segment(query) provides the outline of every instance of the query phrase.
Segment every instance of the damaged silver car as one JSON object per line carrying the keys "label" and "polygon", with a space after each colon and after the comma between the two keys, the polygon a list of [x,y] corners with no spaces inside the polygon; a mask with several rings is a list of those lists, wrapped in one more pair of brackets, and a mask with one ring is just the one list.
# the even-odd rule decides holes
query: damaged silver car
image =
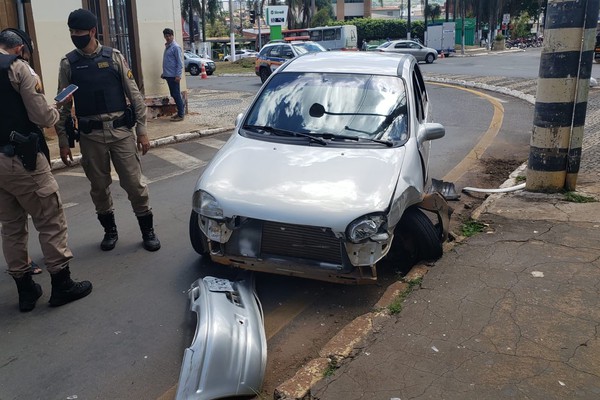
{"label": "damaged silver car", "polygon": [[[235,132],[211,161],[196,184],[190,221],[190,236],[193,247],[199,254],[209,256],[215,262],[244,269],[346,283],[374,283],[377,279],[376,263],[387,255],[401,253],[416,260],[440,258],[447,233],[449,215],[448,206],[440,195],[426,193],[430,141],[445,136],[444,126],[430,121],[430,102],[422,75],[414,57],[360,52],[322,52],[304,55],[291,60],[279,68],[262,87],[246,113],[237,117]],[[433,211],[438,215],[438,222],[434,223],[421,209]]]}

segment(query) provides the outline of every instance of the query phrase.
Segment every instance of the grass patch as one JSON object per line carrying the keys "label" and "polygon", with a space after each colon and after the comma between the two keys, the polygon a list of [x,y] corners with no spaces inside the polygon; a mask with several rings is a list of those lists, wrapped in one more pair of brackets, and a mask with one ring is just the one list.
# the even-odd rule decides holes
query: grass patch
{"label": "grass patch", "polygon": [[518,184],[522,183],[526,181],[526,177],[524,176],[517,176],[515,179],[516,183]]}
{"label": "grass patch", "polygon": [[583,203],[596,202],[598,201],[594,198],[595,197],[582,195],[572,191],[569,191],[564,193],[565,199],[566,201],[578,203]]}
{"label": "grass patch", "polygon": [[338,368],[337,362],[333,359],[330,359],[327,367],[323,373],[323,375],[325,378],[330,377],[333,375]]}
{"label": "grass patch", "polygon": [[416,287],[420,287],[422,283],[422,277],[418,278],[408,282],[408,287],[401,293],[396,297],[388,307],[388,312],[392,315],[400,313],[402,310],[402,305],[404,301],[408,296]]}
{"label": "grass patch", "polygon": [[238,60],[234,62],[224,61],[215,61],[216,67],[215,74],[235,74],[242,73],[246,74],[255,72],[255,62],[256,58],[251,57]]}
{"label": "grass patch", "polygon": [[476,234],[482,232],[485,226],[486,225],[478,221],[471,219],[467,219],[460,227],[460,232],[462,236],[469,237],[473,236]]}

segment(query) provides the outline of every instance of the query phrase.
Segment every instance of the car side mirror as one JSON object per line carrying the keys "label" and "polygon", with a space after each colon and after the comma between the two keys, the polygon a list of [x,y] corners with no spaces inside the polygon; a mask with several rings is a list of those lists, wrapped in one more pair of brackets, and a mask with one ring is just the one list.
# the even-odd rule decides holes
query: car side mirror
{"label": "car side mirror", "polygon": [[419,130],[417,135],[417,139],[420,144],[424,143],[426,141],[433,140],[441,138],[445,136],[445,127],[438,123],[425,123]]}
{"label": "car side mirror", "polygon": [[236,118],[235,121],[235,126],[238,127],[240,126],[244,115],[243,113],[239,113]]}

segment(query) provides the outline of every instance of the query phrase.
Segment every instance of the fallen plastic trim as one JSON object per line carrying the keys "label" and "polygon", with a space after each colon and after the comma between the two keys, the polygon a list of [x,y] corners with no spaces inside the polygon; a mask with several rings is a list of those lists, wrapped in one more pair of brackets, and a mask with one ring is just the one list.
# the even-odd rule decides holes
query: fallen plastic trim
{"label": "fallen plastic trim", "polygon": [[236,396],[248,396],[260,394],[266,368],[267,348],[262,307],[255,291],[253,274],[249,271],[241,274],[242,279],[234,281],[212,277],[205,277],[194,282],[189,292],[191,310],[197,314],[197,323],[195,335],[191,346],[185,350],[176,397],[177,400],[205,400]]}
{"label": "fallen plastic trim", "polygon": [[527,184],[523,183],[518,185],[510,187],[505,188],[491,189],[485,189],[469,187],[466,187],[461,190],[466,191],[485,193],[505,193],[520,190],[525,188],[526,185]]}

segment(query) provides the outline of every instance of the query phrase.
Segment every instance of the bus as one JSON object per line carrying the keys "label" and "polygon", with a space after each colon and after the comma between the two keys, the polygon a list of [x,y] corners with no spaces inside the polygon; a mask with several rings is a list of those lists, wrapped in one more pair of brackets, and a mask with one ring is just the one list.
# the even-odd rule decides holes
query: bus
{"label": "bus", "polygon": [[355,25],[342,25],[340,26],[332,26],[309,28],[288,30],[281,32],[285,40],[310,40],[318,43],[328,50],[358,50],[357,37],[357,30]]}

